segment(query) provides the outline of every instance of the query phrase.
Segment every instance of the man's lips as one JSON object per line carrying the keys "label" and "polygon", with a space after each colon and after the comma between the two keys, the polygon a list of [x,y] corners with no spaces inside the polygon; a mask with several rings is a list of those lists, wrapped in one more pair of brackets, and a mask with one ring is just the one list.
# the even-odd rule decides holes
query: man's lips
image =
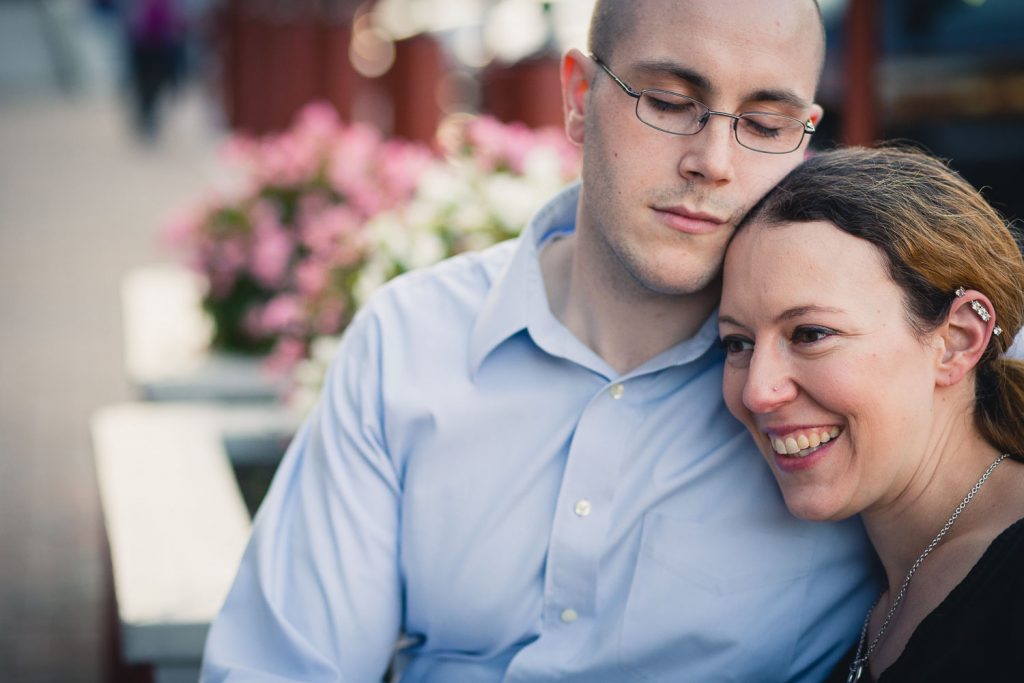
{"label": "man's lips", "polygon": [[727,220],[712,214],[689,210],[683,207],[673,206],[654,206],[653,208],[661,220],[673,229],[690,234],[703,234],[713,232],[720,228]]}

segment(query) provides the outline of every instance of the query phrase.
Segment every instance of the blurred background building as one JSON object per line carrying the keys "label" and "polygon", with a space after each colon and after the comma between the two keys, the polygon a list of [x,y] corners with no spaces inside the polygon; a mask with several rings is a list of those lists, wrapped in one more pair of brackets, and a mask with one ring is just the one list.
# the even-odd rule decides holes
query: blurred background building
{"label": "blurred background building", "polygon": [[[566,47],[584,45],[590,0],[32,0],[0,0],[0,276],[2,333],[0,337],[0,680],[16,682],[146,680],[149,672],[120,667],[109,561],[87,429],[88,416],[100,405],[136,397],[123,371],[119,280],[130,267],[169,258],[157,247],[157,227],[169,212],[218,183],[214,154],[232,131],[259,134],[282,130],[308,101],[328,100],[345,120],[371,123],[387,135],[431,142],[445,116],[478,111],[537,127],[561,123],[557,60]],[[1024,5],[1020,0],[820,0],[830,43],[819,99],[828,112],[813,143],[819,150],[840,143],[868,144],[899,137],[947,158],[1009,218],[1024,218]]]}
{"label": "blurred background building", "polygon": [[[584,44],[586,23],[593,0],[379,0],[374,4],[353,0],[227,0],[216,9],[215,30],[222,99],[228,124],[235,128],[257,132],[283,127],[303,102],[316,97],[331,100],[346,118],[371,121],[390,134],[429,140],[442,116],[457,111],[481,111],[534,126],[560,123],[561,115],[557,67],[559,54],[568,46]],[[1015,154],[1024,147],[1024,4],[1016,0],[820,0],[829,38],[828,58],[819,96],[827,111],[822,131],[813,141],[819,149],[838,143],[870,144],[885,139],[911,140],[948,159],[976,185],[986,187],[989,198],[1012,217],[1024,215],[1019,188],[1024,171]]]}
{"label": "blurred background building", "polygon": [[828,29],[829,55],[819,97],[827,111],[821,135],[815,135],[814,145],[825,146],[837,141],[871,145],[874,141],[897,139],[915,143],[948,160],[1009,218],[1024,218],[1024,159],[1024,3],[1013,0],[822,0]]}

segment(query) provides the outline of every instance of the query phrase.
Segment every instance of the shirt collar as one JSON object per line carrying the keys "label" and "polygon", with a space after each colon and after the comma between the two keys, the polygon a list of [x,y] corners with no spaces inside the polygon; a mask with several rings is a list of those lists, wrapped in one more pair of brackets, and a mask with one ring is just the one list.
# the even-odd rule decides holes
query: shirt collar
{"label": "shirt collar", "polygon": [[578,182],[564,189],[536,213],[520,236],[512,258],[498,275],[484,302],[473,328],[469,349],[470,370],[474,375],[486,357],[502,342],[527,327],[538,312],[550,313],[539,262],[539,254],[542,244],[553,235],[560,233],[570,233],[574,230],[580,187]]}
{"label": "shirt collar", "polygon": [[[469,348],[470,373],[475,375],[488,355],[503,342],[519,332],[529,329],[540,336],[535,340],[556,356],[571,357],[610,378],[615,374],[603,360],[576,340],[557,320],[550,311],[539,262],[539,254],[543,244],[553,236],[574,231],[580,187],[578,182],[564,189],[536,213],[519,238],[511,259],[499,273],[486,298],[472,330]],[[717,309],[709,317],[694,336],[672,347],[628,374],[634,376],[692,362],[702,357],[718,345]]]}

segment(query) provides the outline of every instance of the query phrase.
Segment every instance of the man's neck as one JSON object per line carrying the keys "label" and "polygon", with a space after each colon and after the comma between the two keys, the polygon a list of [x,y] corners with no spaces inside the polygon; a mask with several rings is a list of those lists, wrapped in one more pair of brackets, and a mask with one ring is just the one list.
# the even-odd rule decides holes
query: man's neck
{"label": "man's neck", "polygon": [[627,373],[675,345],[695,335],[717,305],[720,289],[717,283],[693,295],[665,295],[650,291],[620,275],[616,277],[582,266],[574,234],[547,244],[540,253],[540,264],[550,310],[575,336],[621,374]]}

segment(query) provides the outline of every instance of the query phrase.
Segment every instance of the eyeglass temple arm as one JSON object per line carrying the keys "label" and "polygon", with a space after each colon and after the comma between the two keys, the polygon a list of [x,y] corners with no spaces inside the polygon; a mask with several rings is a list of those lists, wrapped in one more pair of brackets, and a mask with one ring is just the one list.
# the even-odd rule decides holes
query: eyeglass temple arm
{"label": "eyeglass temple arm", "polygon": [[641,93],[634,90],[620,79],[617,75],[612,72],[608,66],[601,61],[598,57],[593,54],[587,55],[599,66],[630,96],[637,99],[641,98]]}

